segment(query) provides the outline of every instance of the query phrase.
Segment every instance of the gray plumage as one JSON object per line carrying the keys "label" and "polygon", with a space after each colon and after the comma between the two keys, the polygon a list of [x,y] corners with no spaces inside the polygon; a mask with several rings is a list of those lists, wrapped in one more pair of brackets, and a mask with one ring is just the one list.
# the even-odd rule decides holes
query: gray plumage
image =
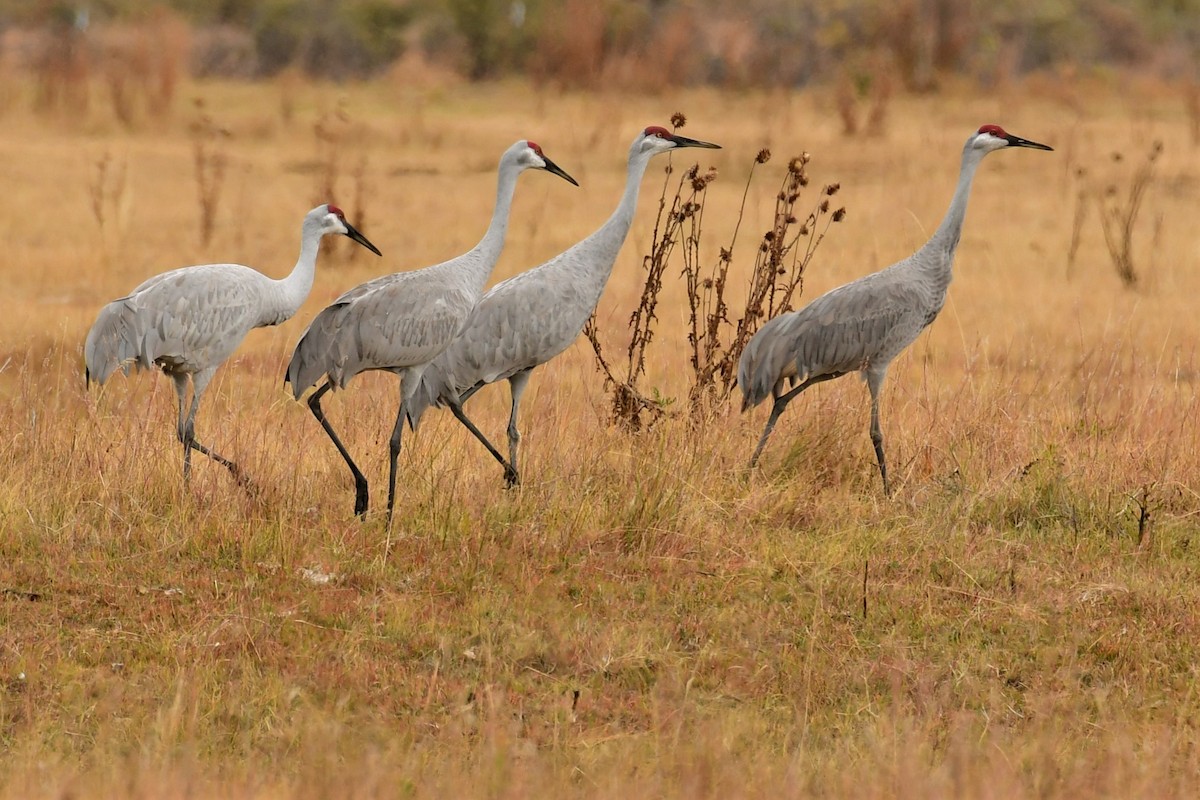
{"label": "gray plumage", "polygon": [[[890,494],[879,414],[879,394],[890,362],[919,336],[941,311],[952,274],[952,264],[964,220],[972,179],[982,158],[989,152],[1011,146],[1052,150],[1047,146],[1009,135],[997,125],[984,125],[967,140],[963,151],[959,181],[947,214],[929,241],[913,255],[889,267],[832,290],[798,311],[787,313],[768,321],[750,340],[739,361],[738,383],[743,393],[743,412],[773,395],[775,399],[770,416],[750,462],[754,466],[778,418],[787,404],[809,386],[853,372],[863,372],[871,398],[871,435],[885,492]],[[784,393],[785,382],[798,385]]]}
{"label": "gray plumage", "polygon": [[401,405],[389,444],[389,479],[388,518],[390,522],[394,504],[397,460],[401,444],[402,426],[409,402],[428,364],[439,355],[462,329],[502,251],[517,176],[527,168],[545,169],[575,184],[574,180],[546,157],[535,143],[522,140],[509,147],[500,160],[496,203],[490,225],[478,246],[461,256],[421,270],[391,274],[369,281],[346,292],[316,317],[297,344],[285,376],[297,400],[309,388],[324,378],[324,382],[310,397],[307,404],[350,468],[356,487],[355,514],[365,514],[369,502],[368,483],[321,410],[320,399],[331,388],[344,388],[353,377],[370,369],[393,372],[400,376]]}
{"label": "gray plumage", "polygon": [[[336,206],[320,205],[303,218],[301,253],[293,271],[285,279],[274,280],[251,268],[235,264],[202,265],[172,270],[145,281],[129,294],[104,306],[87,336],[84,348],[86,382],[105,383],[116,370],[159,368],[173,379],[179,402],[177,434],[184,447],[184,478],[190,478],[190,453],[194,448],[227,467],[239,481],[245,481],[237,465],[195,441],[194,424],[200,400],[218,367],[230,356],[251,329],[279,324],[291,317],[307,297],[312,285],[320,241],[327,233],[343,233],[378,254],[378,250],[350,225]],[[190,405],[186,396],[189,376],[193,385]]]}
{"label": "gray plumage", "polygon": [[[520,400],[533,369],[563,352],[575,340],[594,311],[609,278],[614,262],[631,226],[644,173],[652,156],[681,147],[714,148],[718,146],[673,134],[654,125],[638,133],[629,150],[626,188],[614,213],[595,233],[543,264],[500,283],[488,291],[471,313],[463,331],[425,370],[407,406],[408,419],[414,430],[429,405],[447,406],[503,466],[507,485],[520,483],[516,460],[520,435],[516,423]],[[509,455],[508,462],[465,414],[462,405],[484,385],[502,380],[509,380],[512,400],[508,429]]]}

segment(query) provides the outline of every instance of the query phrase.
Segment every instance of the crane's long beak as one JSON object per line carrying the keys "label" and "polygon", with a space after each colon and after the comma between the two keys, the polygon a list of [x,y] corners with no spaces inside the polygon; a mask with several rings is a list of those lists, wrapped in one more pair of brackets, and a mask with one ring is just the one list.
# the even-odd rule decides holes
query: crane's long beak
{"label": "crane's long beak", "polygon": [[712,149],[721,149],[720,145],[677,135],[673,135],[672,140],[677,147],[692,147]]}
{"label": "crane's long beak", "polygon": [[347,230],[345,235],[368,249],[378,256],[383,256],[377,247],[373,245],[370,241],[351,225],[343,220],[343,223]]}
{"label": "crane's long beak", "polygon": [[1053,148],[1047,145],[1039,143],[1009,134],[1006,138],[1009,146],[1013,146],[1024,147],[1048,151],[1053,151]]}
{"label": "crane's long beak", "polygon": [[578,182],[551,160],[543,154],[541,157],[545,164],[545,170],[564,179],[575,186],[579,186]]}

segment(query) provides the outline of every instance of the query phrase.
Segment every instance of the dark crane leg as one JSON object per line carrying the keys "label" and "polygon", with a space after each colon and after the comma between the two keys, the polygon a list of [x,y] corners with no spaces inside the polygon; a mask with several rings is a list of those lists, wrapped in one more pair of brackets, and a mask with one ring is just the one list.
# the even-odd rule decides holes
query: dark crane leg
{"label": "dark crane leg", "polygon": [[403,429],[406,418],[407,396],[404,391],[404,384],[402,379],[401,388],[402,397],[396,421],[389,442],[389,482],[387,506],[387,525],[390,532],[394,506],[398,458],[401,451]]}
{"label": "dark crane leg", "polygon": [[885,495],[891,496],[891,489],[888,476],[884,451],[884,440],[879,419],[879,396],[886,372],[882,371],[876,372],[868,371],[866,377],[871,400],[871,422],[870,433],[876,456],[879,470],[881,475]]}
{"label": "dark crane leg", "polygon": [[186,400],[188,375],[184,374],[172,374],[179,402],[179,416],[177,428],[177,435],[184,451],[184,484],[189,486],[191,470],[191,451],[195,450],[229,469],[236,482],[245,489],[250,490],[250,483],[236,463],[221,456],[195,439],[194,426],[200,400],[213,374],[198,373],[192,377],[193,389],[190,407]]}
{"label": "dark crane leg", "polygon": [[504,469],[506,485],[510,486],[520,482],[516,472],[504,458],[498,450],[466,415],[463,406],[466,398],[474,392],[470,392],[448,403],[450,409],[458,421],[472,433],[501,465]]}
{"label": "dark crane leg", "polygon": [[356,494],[355,501],[355,515],[362,516],[366,513],[369,501],[369,492],[367,480],[356,464],[325,416],[320,404],[321,397],[332,388],[331,382],[327,379],[324,384],[310,396],[307,402],[312,413],[330,438],[348,466],[354,478]]}
{"label": "dark crane leg", "polygon": [[750,469],[755,466],[768,438],[774,427],[779,417],[790,401],[812,385],[839,377],[846,373],[834,373],[811,377],[786,393],[776,397],[768,421],[749,464]]}
{"label": "dark crane leg", "polygon": [[509,442],[509,471],[506,471],[506,487],[510,488],[520,484],[520,479],[517,467],[518,448],[521,438],[517,425],[518,412],[520,401],[528,383],[532,369],[528,369],[518,373],[509,378],[511,397],[511,411],[507,431]]}

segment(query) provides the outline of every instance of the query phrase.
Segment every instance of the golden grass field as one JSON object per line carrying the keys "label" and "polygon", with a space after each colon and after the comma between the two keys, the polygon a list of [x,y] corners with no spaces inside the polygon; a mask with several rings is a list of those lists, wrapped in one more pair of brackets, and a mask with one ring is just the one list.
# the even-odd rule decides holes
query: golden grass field
{"label": "golden grass field", "polygon": [[[2,127],[4,282],[0,329],[0,797],[966,797],[1195,796],[1200,790],[1200,507],[1197,432],[1200,159],[1181,96],[1166,87],[1114,80],[1082,87],[1043,82],[895,100],[884,136],[843,139],[831,93],[681,91],[656,97],[560,94],[519,85],[186,85],[173,116],[122,130],[94,103],[86,112],[35,117],[10,96]],[[383,521],[387,442],[398,400],[394,376],[365,375],[324,405],[372,482],[372,514],[356,521],[348,471],[309,413],[281,387],[283,365],[307,320],[342,290],[380,273],[429,265],[469,249],[487,225],[499,153],[516,138],[534,138],[583,188],[538,172],[522,176],[497,281],[546,259],[596,229],[617,203],[632,135],[680,110],[690,117],[684,134],[721,143],[723,151],[682,151],[722,172],[708,191],[704,233],[710,256],[728,240],[753,154],[773,148],[752,189],[734,270],[748,267],[788,156],[809,150],[814,185],[839,180],[848,214],[819,248],[800,301],[912,253],[938,224],[954,188],[963,140],[988,121],[1057,149],[994,153],[980,168],[944,312],[891,370],[882,410],[896,495],[883,496],[867,431],[867,390],[855,377],[817,386],[788,408],[754,475],[743,470],[768,411],[738,414],[739,398],[699,426],[680,413],[637,435],[608,425],[608,399],[585,341],[536,372],[523,407],[523,488],[503,491],[500,469],[450,415],[434,411],[405,442],[396,523],[389,536]],[[183,488],[171,382],[148,372],[85,391],[81,342],[101,306],[156,272],[192,263],[238,260],[279,278],[293,266],[302,214],[322,200],[336,200],[385,257],[326,242],[311,299],[291,322],[252,333],[215,379],[197,419],[197,437],[241,463],[263,491],[250,499],[221,467],[197,456],[191,488]],[[1092,207],[1073,270],[1067,268],[1080,167],[1122,185],[1154,139],[1166,145],[1135,232],[1143,285],[1130,291],[1116,278]],[[602,336],[618,349],[636,297],[665,159],[647,173],[638,217],[598,312]],[[211,243],[200,246],[190,98],[204,97],[229,159]],[[683,399],[689,387],[683,294],[669,285],[644,387]],[[343,103],[339,197],[316,197],[314,122]],[[502,443],[508,388],[492,386],[469,404],[476,422]],[[368,181],[357,208],[351,171],[363,157]]]}

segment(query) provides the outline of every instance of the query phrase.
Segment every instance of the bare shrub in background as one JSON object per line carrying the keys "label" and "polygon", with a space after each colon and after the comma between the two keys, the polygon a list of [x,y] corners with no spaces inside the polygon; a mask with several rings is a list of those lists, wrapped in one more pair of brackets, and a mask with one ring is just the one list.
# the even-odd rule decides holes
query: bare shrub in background
{"label": "bare shrub in background", "polygon": [[193,152],[200,216],[200,237],[202,245],[209,245],[215,225],[216,210],[223,185],[228,161],[223,144],[229,133],[226,129],[219,125],[207,111],[205,101],[198,97],[194,102],[196,117],[189,126],[189,132],[193,145]]}
{"label": "bare shrub in background", "polygon": [[[627,429],[636,430],[663,417],[672,401],[654,390],[647,393],[638,385],[645,372],[646,350],[655,337],[656,310],[664,276],[672,253],[680,247],[689,312],[688,340],[692,378],[688,401],[689,413],[697,419],[728,400],[736,380],[737,363],[743,349],[763,321],[791,309],[797,290],[802,289],[803,277],[830,225],[845,218],[845,208],[832,209],[831,199],[841,187],[836,183],[824,186],[813,208],[801,222],[794,210],[809,182],[807,152],[791,159],[776,198],[772,225],[760,240],[747,289],[736,320],[731,317],[728,278],[755,168],[771,159],[769,150],[759,151],[751,167],[732,237],[711,264],[704,266],[701,252],[706,191],[718,175],[713,168],[702,172],[695,163],[676,181],[674,193],[668,200],[674,165],[667,163],[649,254],[643,257],[645,277],[639,303],[630,316],[625,368],[619,376],[604,354],[594,315],[583,330],[594,350],[598,368],[605,376],[605,387],[612,395],[612,420]],[[677,112],[671,119],[676,131],[684,125],[686,118]]]}
{"label": "bare shrub in background", "polygon": [[[1077,169],[1075,175],[1077,185],[1075,214],[1071,240],[1068,251],[1068,276],[1072,273],[1087,214],[1086,207],[1090,199],[1096,203],[1105,244],[1118,277],[1127,288],[1137,288],[1142,276],[1134,260],[1133,237],[1143,205],[1146,193],[1154,181],[1156,163],[1163,150],[1163,142],[1155,140],[1131,174],[1102,182],[1094,180],[1084,168]],[[1119,151],[1112,154],[1112,162],[1119,166],[1125,163],[1125,156]],[[1120,184],[1124,181],[1128,182],[1126,191]]]}
{"label": "bare shrub in background", "polygon": [[[369,187],[367,182],[368,160],[364,146],[350,147],[351,143],[362,139],[362,126],[355,123],[343,98],[339,100],[335,108],[321,114],[313,126],[315,149],[315,179],[313,205],[334,202],[339,198],[338,188],[346,168],[342,161],[342,154],[357,150],[359,157],[349,170],[348,175],[353,185],[352,192],[353,204],[344,207],[353,218],[357,226],[366,226]],[[327,253],[336,256],[347,253],[350,260],[357,258],[356,247],[343,249],[340,242],[329,241],[322,245]]]}
{"label": "bare shrub in background", "polygon": [[885,132],[889,107],[894,87],[890,66],[881,59],[875,59],[868,67],[861,69],[845,68],[835,88],[835,101],[842,124],[843,134],[853,136],[860,133],[870,136],[879,136]]}
{"label": "bare shrub in background", "polygon": [[127,179],[128,165],[126,161],[115,161],[110,152],[106,151],[96,162],[88,188],[91,209],[101,234],[105,255],[109,254],[122,242],[128,224],[130,208],[130,198]]}

